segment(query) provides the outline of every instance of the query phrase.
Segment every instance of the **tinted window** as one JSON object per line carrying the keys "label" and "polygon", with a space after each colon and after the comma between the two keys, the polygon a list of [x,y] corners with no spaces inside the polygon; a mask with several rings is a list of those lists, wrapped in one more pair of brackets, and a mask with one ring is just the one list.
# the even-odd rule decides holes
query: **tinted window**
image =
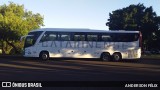
{"label": "tinted window", "polygon": [[41,41],[41,42],[48,41],[53,41],[57,40],[57,33],[49,31],[45,32],[46,33],[42,36]]}
{"label": "tinted window", "polygon": [[102,41],[112,41],[112,37],[108,34],[109,35],[102,35]]}
{"label": "tinted window", "polygon": [[24,48],[29,47],[34,45],[38,38],[41,34],[43,31],[37,31],[35,32],[31,32],[27,35],[31,35],[32,36],[27,36],[25,40]]}
{"label": "tinted window", "polygon": [[139,34],[137,33],[106,33],[108,34],[103,34],[101,35],[101,39],[102,41],[115,42],[128,42],[137,41],[139,37]]}
{"label": "tinted window", "polygon": [[74,41],[85,41],[85,35],[76,35],[75,33],[74,37]]}
{"label": "tinted window", "polygon": [[34,40],[37,40],[40,35],[41,35],[43,31],[35,31],[37,32],[32,32],[28,33],[28,35],[32,35]]}
{"label": "tinted window", "polygon": [[25,43],[24,47],[29,47],[34,45],[36,41],[35,40],[33,36],[28,36],[27,38],[26,36]]}
{"label": "tinted window", "polygon": [[138,33],[134,33],[134,34],[129,35],[130,41],[137,41],[139,38],[139,34]]}
{"label": "tinted window", "polygon": [[70,41],[71,39],[71,35],[69,34],[60,34],[62,42],[63,41]]}
{"label": "tinted window", "polygon": [[87,35],[87,40],[90,41],[98,41],[98,35]]}
{"label": "tinted window", "polygon": [[118,40],[116,41],[121,42],[128,42],[137,41],[139,37],[139,35],[135,33],[127,33],[123,34],[123,32],[121,35],[121,33],[116,36],[120,37],[116,39]]}

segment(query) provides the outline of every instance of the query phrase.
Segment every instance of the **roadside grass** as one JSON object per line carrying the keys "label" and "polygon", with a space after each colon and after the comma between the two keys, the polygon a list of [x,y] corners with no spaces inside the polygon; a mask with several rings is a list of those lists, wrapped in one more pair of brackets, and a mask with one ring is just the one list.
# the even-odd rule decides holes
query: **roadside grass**
{"label": "roadside grass", "polygon": [[141,59],[142,58],[146,58],[153,59],[160,59],[160,54],[150,54],[146,55],[142,55]]}

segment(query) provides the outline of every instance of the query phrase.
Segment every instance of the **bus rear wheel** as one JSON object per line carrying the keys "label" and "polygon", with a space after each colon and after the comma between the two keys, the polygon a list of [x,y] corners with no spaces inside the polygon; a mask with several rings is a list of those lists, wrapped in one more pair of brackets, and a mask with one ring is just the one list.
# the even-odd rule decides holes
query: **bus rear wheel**
{"label": "bus rear wheel", "polygon": [[117,62],[121,60],[122,58],[121,54],[119,53],[115,53],[111,56],[113,57],[113,61],[116,61]]}
{"label": "bus rear wheel", "polygon": [[41,60],[45,60],[44,61],[49,59],[49,53],[45,51],[43,51],[39,54],[41,55],[39,56]]}
{"label": "bus rear wheel", "polygon": [[110,61],[111,57],[109,53],[102,53],[100,59],[103,61]]}

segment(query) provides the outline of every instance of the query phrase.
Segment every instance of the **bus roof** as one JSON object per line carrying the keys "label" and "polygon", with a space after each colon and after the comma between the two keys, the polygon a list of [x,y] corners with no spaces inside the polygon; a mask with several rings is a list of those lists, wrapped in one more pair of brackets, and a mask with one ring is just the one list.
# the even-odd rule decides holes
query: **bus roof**
{"label": "bus roof", "polygon": [[42,29],[38,29],[30,31],[30,32],[43,31],[52,31],[65,32],[102,32],[106,33],[104,32],[113,33],[139,33],[139,31],[135,31],[131,30],[132,31],[118,30],[111,31],[107,30],[101,30],[89,29],[85,29],[71,28],[40,28]]}

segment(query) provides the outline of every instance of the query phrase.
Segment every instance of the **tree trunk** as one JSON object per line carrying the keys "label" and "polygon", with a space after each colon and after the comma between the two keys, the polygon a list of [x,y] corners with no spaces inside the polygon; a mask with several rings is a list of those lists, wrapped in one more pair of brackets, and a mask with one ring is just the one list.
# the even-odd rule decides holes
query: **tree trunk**
{"label": "tree trunk", "polygon": [[2,54],[6,54],[5,50],[4,49],[4,41],[0,42],[2,43]]}
{"label": "tree trunk", "polygon": [[14,48],[16,55],[18,52],[18,51],[14,44],[9,42],[9,41],[6,40],[7,44],[11,46],[12,48],[13,46],[13,50]]}

